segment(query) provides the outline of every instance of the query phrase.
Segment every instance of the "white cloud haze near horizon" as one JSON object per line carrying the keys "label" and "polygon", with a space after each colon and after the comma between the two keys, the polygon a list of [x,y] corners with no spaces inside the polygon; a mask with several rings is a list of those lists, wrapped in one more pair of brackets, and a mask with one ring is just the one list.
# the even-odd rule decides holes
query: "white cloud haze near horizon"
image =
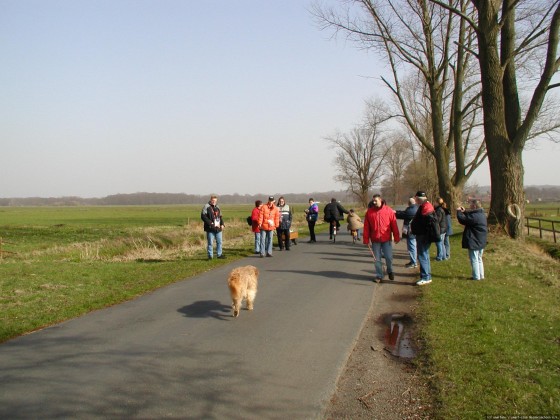
{"label": "white cloud haze near horizon", "polygon": [[[324,138],[338,131],[347,132],[361,122],[367,98],[389,96],[378,77],[384,70],[380,58],[318,29],[308,11],[311,1],[289,0],[280,2],[207,0],[201,1],[98,0],[94,1],[55,0],[0,0],[0,52],[4,62],[0,74],[2,97],[0,101],[0,197],[99,197],[120,193],[150,192],[200,194],[255,194],[302,193],[345,189],[334,181],[334,153]],[[560,146],[543,142],[537,151],[525,152],[525,185],[560,184],[556,169]],[[482,185],[490,185],[486,162],[470,181]]]}

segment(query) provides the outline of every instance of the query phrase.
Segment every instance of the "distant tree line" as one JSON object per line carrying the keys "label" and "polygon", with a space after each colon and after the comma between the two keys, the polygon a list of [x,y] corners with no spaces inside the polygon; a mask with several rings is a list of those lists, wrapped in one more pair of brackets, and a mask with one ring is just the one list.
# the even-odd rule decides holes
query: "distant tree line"
{"label": "distant tree line", "polygon": [[[138,193],[110,195],[102,198],[60,197],[53,197],[47,198],[39,197],[17,198],[0,198],[0,206],[94,206],[141,205],[177,205],[200,204],[207,202],[211,194],[201,195],[178,193],[158,193],[138,192]],[[310,197],[320,202],[330,201],[333,197],[340,201],[348,203],[352,201],[351,195],[344,191],[332,191],[328,192],[298,193],[273,194],[276,199],[282,195],[288,203],[307,203]],[[218,195],[220,204],[254,204],[255,200],[267,201],[268,194],[232,194]]]}
{"label": "distant tree line", "polygon": [[529,186],[525,188],[525,193],[526,199],[532,202],[542,201],[545,202],[560,202],[560,186]]}

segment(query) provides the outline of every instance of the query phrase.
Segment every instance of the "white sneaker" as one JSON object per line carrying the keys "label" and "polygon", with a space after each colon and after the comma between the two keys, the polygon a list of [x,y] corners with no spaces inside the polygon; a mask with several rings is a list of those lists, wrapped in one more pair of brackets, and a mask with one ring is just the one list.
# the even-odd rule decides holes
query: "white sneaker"
{"label": "white sneaker", "polygon": [[418,286],[422,286],[428,284],[429,284],[433,281],[430,279],[420,279],[420,280],[416,282],[417,287]]}

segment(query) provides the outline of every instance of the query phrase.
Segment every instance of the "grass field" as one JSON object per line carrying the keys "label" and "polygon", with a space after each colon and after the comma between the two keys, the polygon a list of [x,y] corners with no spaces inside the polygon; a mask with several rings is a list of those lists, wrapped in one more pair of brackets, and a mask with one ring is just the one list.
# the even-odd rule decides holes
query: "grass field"
{"label": "grass field", "polygon": [[[421,355],[418,360],[434,394],[437,418],[483,418],[487,415],[543,415],[560,413],[560,263],[541,251],[532,241],[515,242],[499,236],[491,236],[485,255],[486,280],[480,282],[466,281],[471,272],[467,254],[460,246],[461,230],[457,225],[452,241],[452,260],[432,264],[434,282],[423,288],[418,310],[420,330]],[[245,221],[252,206],[221,206],[226,218],[225,249],[229,259],[206,261],[205,238],[199,216],[200,206],[147,207],[0,208],[0,236],[3,242],[3,249],[17,254],[4,254],[0,262],[0,342],[42,327],[126,300],[250,254],[252,250],[252,235]],[[295,225],[304,236],[307,231],[302,205],[295,207]]]}
{"label": "grass field", "polygon": [[461,250],[461,232],[452,237],[452,260],[432,263],[434,282],[423,289],[419,311],[424,368],[436,395],[436,416],[443,419],[454,418],[484,419],[487,415],[520,416],[560,414],[560,264],[530,241],[516,242],[500,236],[491,236],[484,255],[486,280],[478,282],[465,280],[471,273],[466,250]]}

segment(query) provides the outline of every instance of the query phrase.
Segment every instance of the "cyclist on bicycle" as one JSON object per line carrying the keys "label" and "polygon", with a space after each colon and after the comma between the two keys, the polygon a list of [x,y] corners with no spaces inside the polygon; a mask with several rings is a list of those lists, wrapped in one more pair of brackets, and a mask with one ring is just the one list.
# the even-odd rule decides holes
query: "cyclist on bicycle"
{"label": "cyclist on bicycle", "polygon": [[350,214],[339,202],[337,202],[336,198],[332,198],[330,203],[325,206],[324,211],[324,221],[330,223],[329,230],[330,239],[333,239],[334,228],[336,224],[337,232],[340,227],[340,220],[344,220],[344,214]]}

